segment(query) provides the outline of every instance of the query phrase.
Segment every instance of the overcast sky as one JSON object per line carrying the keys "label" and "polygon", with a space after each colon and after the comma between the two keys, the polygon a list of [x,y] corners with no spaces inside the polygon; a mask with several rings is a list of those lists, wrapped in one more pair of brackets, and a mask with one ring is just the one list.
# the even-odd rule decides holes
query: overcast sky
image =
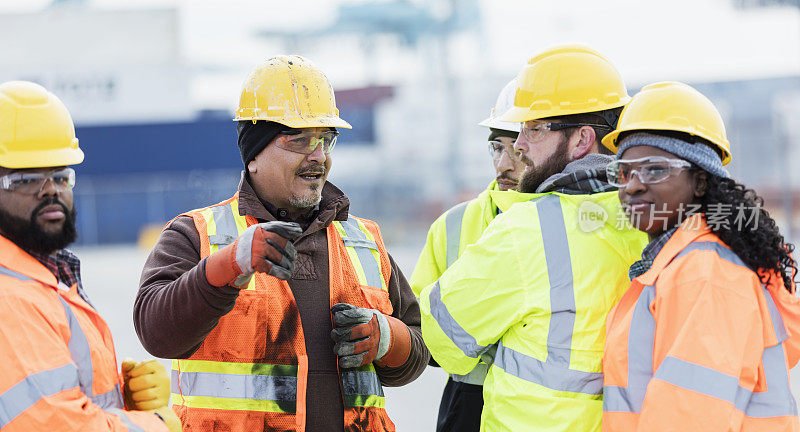
{"label": "overcast sky", "polygon": [[[529,56],[542,48],[558,43],[577,42],[589,44],[610,58],[617,66],[630,86],[660,80],[710,81],[800,74],[800,14],[796,9],[784,7],[738,10],[727,0],[680,0],[658,1],[626,0],[571,0],[549,1],[515,0],[481,0],[483,31],[466,32],[452,38],[449,49],[451,67],[465,75],[514,75]],[[181,44],[184,57],[200,73],[195,85],[210,101],[215,98],[214,90],[227,96],[251,66],[287,48],[278,41],[265,41],[253,35],[259,29],[297,30],[326,27],[335,20],[338,0],[225,0],[87,0],[89,5],[107,8],[174,7],[179,9]],[[432,57],[431,48],[423,46],[414,51],[392,43],[371,57],[366,55],[355,40],[337,38],[303,47],[339,87],[360,85],[367,81],[390,83],[430,72],[436,68],[423,63]],[[0,12],[36,11],[51,3],[43,0],[0,0]],[[418,4],[448,3],[444,0],[419,0]]]}

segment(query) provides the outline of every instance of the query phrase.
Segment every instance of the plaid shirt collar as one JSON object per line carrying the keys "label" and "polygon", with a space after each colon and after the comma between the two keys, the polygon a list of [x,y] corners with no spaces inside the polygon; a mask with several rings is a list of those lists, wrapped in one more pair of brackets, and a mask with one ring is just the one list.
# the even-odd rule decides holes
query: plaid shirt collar
{"label": "plaid shirt collar", "polygon": [[658,237],[649,243],[643,250],[641,259],[633,263],[629,269],[629,278],[632,280],[648,271],[652,266],[656,257],[672,236],[678,230],[679,226],[677,226],[663,233]]}
{"label": "plaid shirt collar", "polygon": [[551,183],[540,192],[558,192],[566,194],[591,194],[618,190],[617,188],[607,183],[605,170],[601,171],[596,169],[588,169],[567,174]]}
{"label": "plaid shirt collar", "polygon": [[41,254],[30,252],[29,253],[48,269],[55,276],[59,282],[69,287],[73,285],[77,285],[77,292],[87,303],[91,304],[83,288],[80,270],[80,260],[76,255],[67,249],[60,249],[51,255]]}

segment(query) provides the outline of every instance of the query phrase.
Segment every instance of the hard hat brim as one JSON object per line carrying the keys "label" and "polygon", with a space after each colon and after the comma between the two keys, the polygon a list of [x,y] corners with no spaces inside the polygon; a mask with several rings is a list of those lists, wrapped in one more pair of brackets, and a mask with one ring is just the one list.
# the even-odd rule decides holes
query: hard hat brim
{"label": "hard hat brim", "polygon": [[723,154],[722,161],[723,166],[728,164],[731,160],[731,156],[730,152],[715,142],[715,138],[701,134],[695,131],[685,130],[675,127],[666,127],[659,123],[651,124],[639,124],[623,129],[617,129],[611,132],[604,137],[601,142],[607,148],[615,153],[618,151],[619,145],[618,140],[621,133],[626,132],[641,131],[656,130],[687,133],[687,134],[699,137],[704,139],[713,145],[715,149],[719,150]]}
{"label": "hard hat brim", "polygon": [[614,103],[598,103],[591,107],[571,108],[561,108],[533,109],[525,107],[514,106],[505,113],[497,118],[502,121],[523,123],[529,121],[547,118],[590,113],[602,111],[625,106],[631,99],[628,95]]}
{"label": "hard hat brim", "polygon": [[480,122],[479,125],[484,127],[519,133],[521,129],[521,123],[511,122],[507,122],[501,121],[496,118],[490,117]]}
{"label": "hard hat brim", "polygon": [[349,123],[338,117],[330,116],[332,117],[298,118],[290,118],[292,119],[281,118],[235,117],[233,121],[257,121],[261,120],[266,121],[272,121],[293,128],[333,127],[352,129],[352,127]]}
{"label": "hard hat brim", "polygon": [[523,108],[515,106],[504,113],[497,118],[498,120],[506,122],[521,123],[531,120],[537,119],[531,116],[531,110],[527,108]]}
{"label": "hard hat brim", "polygon": [[37,168],[53,167],[75,165],[82,163],[84,159],[84,154],[82,150],[78,148],[69,148],[65,149],[49,149],[33,151],[14,151],[13,154],[0,154],[0,166],[12,169]]}

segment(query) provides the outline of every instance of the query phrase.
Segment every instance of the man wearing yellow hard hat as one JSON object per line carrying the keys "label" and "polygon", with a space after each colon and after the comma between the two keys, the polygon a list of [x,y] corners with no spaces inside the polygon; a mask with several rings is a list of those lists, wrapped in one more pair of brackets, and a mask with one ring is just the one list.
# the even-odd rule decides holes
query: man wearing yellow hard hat
{"label": "man wearing yellow hard hat", "polygon": [[[417,295],[426,287],[437,280],[468,246],[478,240],[483,231],[498,214],[508,209],[512,204],[530,199],[528,195],[514,192],[526,166],[514,152],[514,145],[520,130],[520,123],[503,121],[499,119],[513,104],[518,82],[514,78],[501,91],[489,117],[478,124],[489,129],[488,142],[496,177],[476,198],[459,204],[450,209],[434,221],[428,232],[426,243],[419,257],[409,283]],[[463,432],[478,431],[483,404],[482,385],[489,366],[481,362],[468,374],[451,374],[445,386],[441,400],[436,428],[437,432]]]}
{"label": "man wearing yellow hard hat", "polygon": [[521,179],[519,191],[533,194],[528,201],[515,204],[492,221],[479,240],[467,248],[439,279],[420,293],[423,337],[435,360],[449,373],[466,374],[482,361],[490,365],[483,389],[484,403],[480,431],[600,431],[603,384],[601,369],[605,315],[628,287],[627,268],[639,257],[647,238],[630,227],[617,227],[619,200],[615,191],[605,178],[605,165],[614,158],[600,143],[602,137],[614,128],[621,109],[630,100],[620,74],[606,58],[586,46],[570,45],[550,48],[532,57],[520,72],[513,106],[499,118],[522,124],[515,147],[528,166]]}
{"label": "man wearing yellow hard hat", "polygon": [[0,379],[0,431],[181,431],[181,423],[168,405],[169,381],[164,367],[155,361],[138,363],[126,359],[119,374],[110,330],[89,301],[81,281],[80,260],[65,247],[76,240],[75,215],[72,189],[75,183],[75,172],[70,166],[82,163],[84,155],[78,144],[70,114],[60,100],[41,86],[30,82],[12,81],[0,84],[0,364],[4,365]]}
{"label": "man wearing yellow hard hat", "polygon": [[305,431],[395,431],[386,411],[382,386],[401,386],[420,376],[430,357],[420,334],[419,305],[404,276],[386,250],[376,223],[351,215],[346,195],[327,181],[339,128],[352,127],[339,117],[332,87],[320,69],[301,56],[277,56],[256,67],[244,83],[236,116],[239,148],[245,168],[236,194],[226,201],[180,215],[165,228],[144,267],[134,315],[137,332],[146,349],[159,357],[173,358],[173,406],[188,430],[264,431],[281,430]]}

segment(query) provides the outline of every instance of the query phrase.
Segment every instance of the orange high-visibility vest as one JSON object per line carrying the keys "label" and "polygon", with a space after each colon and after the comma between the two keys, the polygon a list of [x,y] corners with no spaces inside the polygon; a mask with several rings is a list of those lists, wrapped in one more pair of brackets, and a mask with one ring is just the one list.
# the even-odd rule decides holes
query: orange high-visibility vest
{"label": "orange high-visibility vest", "polygon": [[[188,360],[173,360],[173,407],[180,417],[186,430],[216,430],[220,428],[233,432],[284,430],[305,431],[308,361],[300,316],[289,283],[263,273],[256,273],[249,286],[241,291],[233,309],[221,319],[199,348]],[[391,266],[377,225],[371,221],[350,216],[347,221],[334,221],[327,229],[331,305],[345,303],[378,310],[387,315],[393,313],[387,286],[391,274]],[[386,413],[383,391],[374,366],[370,364],[356,369],[340,370],[345,430],[394,431],[394,426]],[[253,216],[238,214],[238,194],[220,204],[186,213],[193,218],[201,239],[201,260],[233,241],[249,226],[258,223]]]}
{"label": "orange high-visibility vest", "polygon": [[19,431],[167,431],[167,426],[152,413],[125,411],[121,391],[122,379],[118,372],[111,333],[104,320],[77,292],[77,284],[70,287],[60,283],[46,267],[6,238],[0,236],[0,366],[0,430],[4,432]]}
{"label": "orange high-visibility vest", "polygon": [[767,286],[762,285],[757,275],[709,229],[701,215],[695,215],[685,221],[659,253],[650,270],[635,279],[616,307],[608,314],[606,343],[603,364],[604,380],[603,431],[800,431],[797,408],[790,388],[788,372],[798,361],[796,347],[800,322],[800,305],[797,298],[786,291],[780,278],[773,278]]}

